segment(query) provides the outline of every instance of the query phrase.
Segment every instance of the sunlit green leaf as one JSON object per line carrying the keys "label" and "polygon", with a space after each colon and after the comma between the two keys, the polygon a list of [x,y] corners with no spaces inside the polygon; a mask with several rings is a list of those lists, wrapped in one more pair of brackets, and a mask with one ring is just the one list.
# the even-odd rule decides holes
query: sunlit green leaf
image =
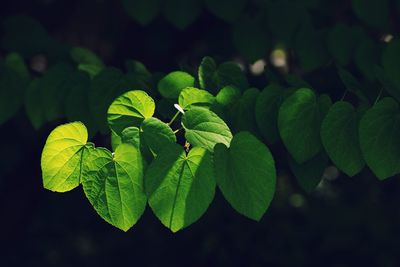
{"label": "sunlit green leaf", "polygon": [[128,144],[121,144],[116,149],[114,154],[103,148],[90,149],[89,154],[85,162],[85,167],[84,178],[82,183],[85,194],[97,213],[107,222],[124,231],[129,230],[139,219],[145,210],[146,204],[146,197],[143,184],[144,162],[138,148]]}
{"label": "sunlit green leaf", "polygon": [[86,128],[81,122],[74,122],[59,126],[52,131],[48,137],[42,153],[41,162],[43,181],[43,186],[51,191],[64,192],[72,190],[80,184],[82,180],[83,162],[87,162],[88,152],[88,147],[87,143],[88,135]]}
{"label": "sunlit green leaf", "polygon": [[210,153],[206,150],[199,147],[191,149],[187,156],[182,147],[176,144],[170,144],[164,148],[148,168],[145,177],[145,188],[149,200],[149,204],[154,213],[165,226],[169,228],[172,232],[176,232],[198,220],[204,213],[212,201],[214,196],[216,184],[213,169],[212,159]]}
{"label": "sunlit green leaf", "polygon": [[224,121],[211,111],[207,109],[200,107],[194,107],[182,115],[182,124],[185,130],[185,136],[187,140],[191,145],[203,147],[211,151],[217,143],[221,143],[228,146],[232,138],[232,134],[230,130]]}
{"label": "sunlit green leaf", "polygon": [[177,98],[178,98],[180,93],[184,88],[189,87],[193,87],[195,81],[194,77],[189,74],[185,72],[180,71],[176,71],[170,73],[160,80],[158,84],[158,90],[163,97],[176,99]]}
{"label": "sunlit green leaf", "polygon": [[139,126],[144,119],[152,117],[154,113],[155,109],[155,105],[154,100],[143,91],[136,90],[127,92],[117,98],[110,106],[107,113],[108,121],[110,127],[116,134],[120,135],[122,131],[126,128],[130,126]]}
{"label": "sunlit green leaf", "polygon": [[183,89],[180,94],[178,100],[179,105],[184,109],[189,109],[191,105],[207,107],[207,106],[211,106],[214,102],[215,101],[215,97],[211,94],[208,91],[199,89],[192,87],[188,87],[184,89]]}
{"label": "sunlit green leaf", "polygon": [[169,144],[176,142],[176,137],[172,129],[165,123],[156,118],[146,118],[142,123],[140,127],[142,136],[144,141],[153,154],[157,155],[161,150]]}

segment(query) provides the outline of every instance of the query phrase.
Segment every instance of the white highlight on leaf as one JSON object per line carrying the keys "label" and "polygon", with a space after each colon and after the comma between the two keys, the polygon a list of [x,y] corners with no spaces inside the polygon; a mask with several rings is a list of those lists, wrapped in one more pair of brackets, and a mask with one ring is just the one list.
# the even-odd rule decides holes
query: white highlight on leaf
{"label": "white highlight on leaf", "polygon": [[183,114],[185,113],[182,107],[178,104],[174,104],[174,106],[177,110]]}

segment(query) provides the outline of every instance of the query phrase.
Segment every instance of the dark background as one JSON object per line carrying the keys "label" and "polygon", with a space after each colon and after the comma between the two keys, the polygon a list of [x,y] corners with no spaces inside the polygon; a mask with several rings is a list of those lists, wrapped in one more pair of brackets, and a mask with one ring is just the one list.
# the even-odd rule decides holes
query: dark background
{"label": "dark background", "polygon": [[[33,129],[22,109],[13,119],[0,126],[0,266],[217,266],[400,266],[400,200],[399,181],[397,176],[380,183],[367,169],[352,179],[343,175],[326,174],[336,179],[325,179],[313,193],[306,193],[299,187],[282,159],[277,158],[279,169],[278,188],[272,205],[260,222],[254,222],[243,217],[234,211],[218,192],[212,205],[200,221],[174,235],[158,221],[149,208],[137,225],[125,233],[109,225],[99,217],[86,199],[80,187],[66,194],[53,193],[42,188],[40,165],[41,150],[48,134],[60,121],[48,124],[39,131]],[[125,12],[119,1],[57,1],[53,0],[17,1],[0,1],[0,20],[12,15],[28,15],[39,21],[55,39],[68,44],[87,47],[98,53],[107,65],[121,67],[125,59],[130,58],[141,61],[152,71],[170,72],[184,65],[196,67],[204,55],[214,56],[218,61],[240,58],[230,42],[230,25],[204,10],[196,21],[185,30],[178,30],[159,15],[150,25],[143,27],[132,20]],[[316,20],[318,25],[324,25],[333,21],[354,21],[349,1],[325,1],[330,16],[320,15]],[[326,78],[324,88],[333,96],[343,91],[329,67],[312,75]],[[252,84],[261,88],[267,83],[263,79],[249,76]],[[97,135],[97,141],[107,143],[103,137]]]}

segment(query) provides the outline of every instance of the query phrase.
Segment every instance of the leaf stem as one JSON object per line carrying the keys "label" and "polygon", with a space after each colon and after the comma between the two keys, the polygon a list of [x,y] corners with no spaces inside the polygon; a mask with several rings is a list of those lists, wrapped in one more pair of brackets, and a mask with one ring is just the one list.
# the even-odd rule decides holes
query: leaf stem
{"label": "leaf stem", "polygon": [[173,123],[180,113],[180,111],[177,111],[176,113],[172,118],[168,124],[169,126]]}
{"label": "leaf stem", "polygon": [[383,90],[383,88],[381,88],[381,89],[375,100],[373,105],[375,105],[379,100],[382,94]]}
{"label": "leaf stem", "polygon": [[180,128],[172,132],[175,134],[179,132],[179,131],[183,129],[181,126]]}

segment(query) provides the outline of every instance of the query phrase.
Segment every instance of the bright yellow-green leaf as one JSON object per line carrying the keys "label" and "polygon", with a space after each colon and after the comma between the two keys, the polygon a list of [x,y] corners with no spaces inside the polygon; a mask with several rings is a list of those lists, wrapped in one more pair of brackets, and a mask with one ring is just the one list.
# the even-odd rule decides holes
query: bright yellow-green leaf
{"label": "bright yellow-green leaf", "polygon": [[59,126],[51,132],[47,140],[42,153],[41,162],[43,181],[44,187],[52,191],[63,192],[71,190],[80,184],[82,176],[82,162],[86,159],[87,153],[86,145],[87,145],[88,134],[85,126],[79,121]]}
{"label": "bright yellow-green leaf", "polygon": [[146,92],[138,90],[130,91],[117,98],[111,105],[108,110],[108,122],[111,129],[113,131],[117,134],[120,135],[123,130],[128,127],[133,126],[139,126],[144,119],[152,117],[154,113],[155,109],[155,105],[154,101]]}

